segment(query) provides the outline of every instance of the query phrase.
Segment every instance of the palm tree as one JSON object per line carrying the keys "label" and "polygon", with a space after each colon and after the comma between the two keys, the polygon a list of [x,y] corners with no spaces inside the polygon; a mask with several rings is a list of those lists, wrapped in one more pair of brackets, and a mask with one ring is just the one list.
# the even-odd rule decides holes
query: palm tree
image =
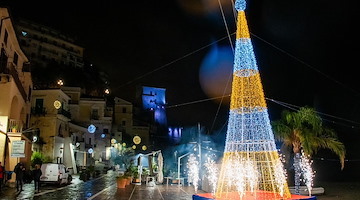
{"label": "palm tree", "polygon": [[313,108],[304,107],[295,112],[291,112],[287,110],[284,110],[281,115],[281,119],[273,122],[272,123],[274,134],[277,140],[283,141],[284,145],[291,147],[294,154],[295,182],[295,193],[299,195],[301,170],[300,166],[301,152],[302,151],[308,156],[316,154],[318,150],[322,148],[331,150],[334,153],[340,158],[341,168],[343,170],[346,150],[344,144],[338,140],[337,135],[334,130],[323,126],[321,117],[317,114]]}

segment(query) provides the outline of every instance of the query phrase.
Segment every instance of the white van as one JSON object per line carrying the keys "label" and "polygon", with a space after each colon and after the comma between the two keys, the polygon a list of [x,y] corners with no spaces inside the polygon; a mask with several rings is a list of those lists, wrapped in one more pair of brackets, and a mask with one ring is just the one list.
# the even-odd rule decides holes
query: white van
{"label": "white van", "polygon": [[66,165],[61,164],[49,163],[45,163],[41,165],[41,168],[42,174],[40,178],[40,181],[46,183],[55,183],[60,185],[63,184],[70,184],[72,180],[72,176],[69,173],[69,172],[65,166]]}

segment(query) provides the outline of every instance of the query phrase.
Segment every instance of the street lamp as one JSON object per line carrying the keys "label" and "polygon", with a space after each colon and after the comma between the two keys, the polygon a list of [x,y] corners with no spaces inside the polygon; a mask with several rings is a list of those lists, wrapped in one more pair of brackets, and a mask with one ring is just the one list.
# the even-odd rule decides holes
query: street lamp
{"label": "street lamp", "polygon": [[58,85],[61,86],[64,84],[63,81],[64,80],[59,79],[57,82]]}

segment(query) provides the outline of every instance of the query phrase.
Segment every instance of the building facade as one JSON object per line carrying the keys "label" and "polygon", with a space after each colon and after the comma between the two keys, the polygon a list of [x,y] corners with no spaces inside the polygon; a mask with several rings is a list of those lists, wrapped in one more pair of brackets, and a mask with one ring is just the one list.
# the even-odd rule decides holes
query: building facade
{"label": "building facade", "polygon": [[[31,105],[30,105],[32,89],[33,88],[31,74],[28,67],[29,60],[21,49],[14,30],[11,17],[7,8],[0,8],[0,42],[1,46],[0,65],[0,160],[3,164],[6,170],[12,171],[18,162],[23,162],[28,168],[30,164],[31,151],[32,145],[31,128],[29,124]],[[14,176],[8,181],[12,183],[15,181]]]}
{"label": "building facade", "polygon": [[[46,156],[54,163],[70,163],[72,163],[64,160],[73,158],[66,158],[63,152],[71,150],[65,148],[65,143],[68,142],[70,136],[69,131],[69,124],[71,117],[68,104],[70,97],[65,94],[60,88],[56,89],[34,90],[32,95],[31,110],[31,126],[39,130],[39,136],[44,143],[40,150]],[[71,164],[70,165],[66,167],[71,167]]]}
{"label": "building facade", "polygon": [[51,62],[55,62],[62,65],[67,65],[81,68],[84,64],[83,57],[84,48],[74,44],[74,39],[46,26],[35,23],[28,20],[23,19],[19,19],[16,23],[16,29],[20,44],[29,58],[33,65],[41,67],[46,67],[47,64]]}
{"label": "building facade", "polygon": [[106,154],[106,150],[110,147],[112,124],[112,108],[107,106],[104,98],[98,97],[82,97],[82,93],[80,87],[62,87],[63,91],[70,96],[71,100],[69,104],[72,118],[71,117],[72,122],[71,129],[73,137],[72,140],[75,145],[75,159],[78,166],[88,166],[100,162],[108,162],[109,158]]}
{"label": "building facade", "polygon": [[[133,104],[121,98],[115,97],[114,102],[115,102],[114,106],[114,110],[113,137],[116,141],[120,142],[121,141],[127,143],[128,146],[132,146],[135,150],[142,151],[147,150],[150,146],[150,128],[149,123],[140,121],[135,119],[133,112]],[[140,141],[135,142],[133,139],[136,136],[140,137]]]}

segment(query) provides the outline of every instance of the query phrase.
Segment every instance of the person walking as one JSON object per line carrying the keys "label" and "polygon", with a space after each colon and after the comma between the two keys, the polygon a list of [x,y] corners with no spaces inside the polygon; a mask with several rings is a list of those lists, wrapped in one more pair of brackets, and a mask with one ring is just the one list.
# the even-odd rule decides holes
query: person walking
{"label": "person walking", "polygon": [[23,177],[25,169],[26,168],[24,168],[22,163],[19,163],[15,166],[14,171],[16,174],[16,187],[18,192],[21,191],[19,192],[23,191]]}
{"label": "person walking", "polygon": [[33,175],[35,190],[35,192],[40,192],[40,178],[42,174],[42,172],[40,168],[40,164],[36,164],[35,167],[35,168],[32,173]]}
{"label": "person walking", "polygon": [[2,187],[4,178],[4,171],[5,173],[4,166],[3,168],[1,161],[0,163],[0,193],[2,191]]}

